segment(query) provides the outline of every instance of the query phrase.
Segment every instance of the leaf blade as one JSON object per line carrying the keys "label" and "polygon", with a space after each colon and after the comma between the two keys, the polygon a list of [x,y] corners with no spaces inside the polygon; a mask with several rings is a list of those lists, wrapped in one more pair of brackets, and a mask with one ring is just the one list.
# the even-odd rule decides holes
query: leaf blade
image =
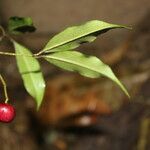
{"label": "leaf blade", "polygon": [[35,98],[37,104],[37,108],[39,108],[41,104],[44,95],[45,87],[45,82],[41,71],[40,70],[40,66],[38,61],[33,57],[32,58],[32,53],[26,48],[18,43],[14,41],[15,53],[17,54],[16,57],[17,65],[20,73],[23,80],[24,85],[27,91],[31,96]]}
{"label": "leaf blade", "polygon": [[101,60],[96,57],[92,56],[87,56],[81,53],[74,51],[62,51],[64,52],[59,52],[51,54],[44,56],[45,59],[51,63],[63,69],[70,71],[75,71],[79,73],[84,76],[92,78],[97,78],[101,76],[105,76],[112,80],[113,81],[118,85],[120,86],[120,87],[129,98],[129,95],[127,91],[120,81],[119,81],[115,75],[112,71],[110,67],[102,62]]}
{"label": "leaf blade", "polygon": [[[43,52],[49,52],[53,51],[54,52],[56,48],[56,51],[60,51],[62,50],[61,46],[64,46],[68,44],[73,44],[73,47],[67,50],[73,49],[79,46],[80,45],[78,40],[80,40],[84,41],[84,38],[91,36],[96,39],[96,36],[105,32],[111,29],[118,28],[129,28],[121,25],[112,24],[97,20],[92,20],[82,25],[70,27],[61,32],[52,38],[46,45],[43,50]],[[87,40],[86,38],[85,42],[91,42],[95,40]]]}

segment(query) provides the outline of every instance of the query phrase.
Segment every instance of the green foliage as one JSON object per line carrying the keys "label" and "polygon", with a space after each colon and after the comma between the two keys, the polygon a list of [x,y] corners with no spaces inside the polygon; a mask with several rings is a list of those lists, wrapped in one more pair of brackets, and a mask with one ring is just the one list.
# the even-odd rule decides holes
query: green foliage
{"label": "green foliage", "polygon": [[24,84],[25,87],[29,94],[33,97],[34,97],[37,103],[37,108],[39,108],[41,104],[44,95],[45,87],[45,82],[43,78],[43,76],[40,70],[40,66],[38,61],[33,56],[32,58],[32,54],[28,49],[14,41],[14,45],[16,54],[16,59],[18,68],[23,80]]}
{"label": "green foliage", "polygon": [[[115,75],[109,66],[105,64],[98,58],[94,56],[88,56],[73,50],[78,47],[82,44],[88,42],[93,42],[97,36],[102,34],[111,29],[120,28],[129,28],[121,25],[112,24],[97,20],[94,20],[78,26],[69,27],[52,38],[46,45],[43,50],[33,55],[30,50],[26,48],[20,44],[11,39],[14,45],[17,64],[20,73],[23,80],[24,85],[29,94],[34,97],[37,104],[37,108],[39,108],[42,102],[44,96],[45,88],[45,83],[40,67],[39,63],[36,58],[44,58],[49,62],[65,70],[77,72],[82,75],[88,77],[93,78],[97,78],[103,76],[107,77],[113,81],[123,90],[125,94],[129,97],[127,90],[125,88]],[[8,24],[8,28],[11,33],[16,34],[35,31],[35,28],[33,25],[32,19],[28,17],[26,18],[15,17],[11,17]]]}
{"label": "green foliage", "polygon": [[105,76],[112,80],[120,86],[122,90],[126,93],[127,96],[130,96],[124,87],[114,74],[108,65],[105,64],[100,60],[96,57],[92,56],[88,56],[78,52],[74,51],[62,51],[64,52],[59,52],[45,56],[45,59],[51,63],[63,69],[70,71],[74,71],[79,73],[84,76],[92,78],[97,78],[101,76]]}
{"label": "green foliage", "polygon": [[18,34],[28,32],[33,32],[37,29],[33,26],[33,22],[31,18],[29,17],[23,17],[25,18],[19,17],[11,17],[8,22],[8,29],[10,33],[14,34]]}
{"label": "green foliage", "polygon": [[87,42],[93,42],[96,38],[96,36],[106,32],[107,31],[111,29],[118,28],[128,28],[126,27],[121,25],[111,24],[101,21],[97,20],[92,20],[94,21],[90,21],[84,24],[83,25],[70,27],[66,29],[57,35],[52,38],[47,44],[43,50],[43,52],[47,53],[50,52],[55,52],[65,50],[71,50],[76,48],[80,46],[80,44]]}

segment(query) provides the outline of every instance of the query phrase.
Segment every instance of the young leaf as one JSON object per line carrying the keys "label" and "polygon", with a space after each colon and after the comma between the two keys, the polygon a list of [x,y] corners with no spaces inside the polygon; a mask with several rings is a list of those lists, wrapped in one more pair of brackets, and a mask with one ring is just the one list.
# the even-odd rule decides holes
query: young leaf
{"label": "young leaf", "polygon": [[14,43],[15,50],[17,57],[16,55],[17,64],[18,68],[23,80],[24,84],[25,87],[29,94],[33,97],[34,97],[37,103],[37,108],[39,108],[41,104],[44,95],[45,87],[45,82],[41,71],[40,70],[40,66],[38,61],[33,57],[32,58],[32,53],[26,48],[18,43],[14,41],[13,43]]}
{"label": "young leaf", "polygon": [[129,98],[129,95],[126,89],[125,88],[117,78],[109,66],[105,64],[100,60],[96,57],[92,56],[88,56],[78,52],[74,51],[62,51],[64,52],[60,52],[54,53],[44,56],[45,59],[51,63],[63,69],[70,71],[75,71],[79,73],[84,76],[93,78],[97,78],[101,76],[105,76],[109,78],[115,82],[115,83],[119,85],[121,89],[125,92],[125,93]]}
{"label": "young leaf", "polygon": [[18,34],[28,32],[33,32],[37,29],[33,26],[33,22],[31,18],[29,17],[10,17],[8,23],[8,29],[10,33],[14,34]]}
{"label": "young leaf", "polygon": [[55,36],[50,40],[42,51],[43,52],[47,53],[52,52],[66,50],[71,50],[77,48],[81,44],[87,42],[91,42],[95,40],[97,35],[101,34],[111,29],[118,28],[129,28],[121,25],[112,24],[97,20],[92,20],[94,21],[90,21],[84,24],[83,25],[70,27],[66,29],[57,35]]}

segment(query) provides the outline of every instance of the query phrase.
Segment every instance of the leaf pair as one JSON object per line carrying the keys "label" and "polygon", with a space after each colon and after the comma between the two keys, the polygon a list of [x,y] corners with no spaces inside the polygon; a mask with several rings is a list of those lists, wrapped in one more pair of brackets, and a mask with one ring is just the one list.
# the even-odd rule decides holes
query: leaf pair
{"label": "leaf pair", "polygon": [[73,50],[78,47],[83,43],[89,42],[93,42],[96,38],[99,35],[106,32],[111,29],[120,28],[126,28],[130,29],[131,28],[125,26],[107,23],[102,21],[97,20],[93,20],[79,26],[70,27],[66,29],[62,32],[55,36],[50,40],[42,51],[43,52],[47,54],[52,52],[55,54],[50,54],[46,56],[45,55],[46,60],[63,69],[70,71],[75,71],[79,73],[84,76],[94,78],[102,76],[105,76],[109,78],[119,85],[121,89],[125,92],[125,93],[129,98],[129,95],[127,91],[112,71],[110,67],[102,62],[101,60],[96,57],[92,56],[87,56],[81,53],[75,51],[71,51],[69,50]]}
{"label": "leaf pair", "polygon": [[[97,35],[99,35],[111,29],[116,28],[127,28],[119,25],[111,24],[105,22],[94,20],[95,21],[90,21],[85,24],[68,28],[62,32],[52,38],[43,49],[37,54],[39,55],[49,62],[63,69],[70,71],[74,71],[79,73],[84,76],[92,78],[96,78],[101,76],[105,76],[112,80],[113,81],[124,91],[127,96],[130,96],[125,88],[117,78],[108,65],[104,64],[101,60],[96,57],[92,56],[88,56],[76,51],[73,50],[81,45],[80,44],[87,42],[91,42],[95,40]],[[31,52],[26,48],[19,44],[15,42],[14,43],[14,44],[17,56],[16,55],[18,67],[23,79],[25,87],[29,93],[31,95],[34,97],[37,103],[38,107],[40,106],[43,98],[45,89],[45,85],[44,81],[40,68],[39,64],[36,58],[32,57],[33,56]],[[18,55],[22,54],[22,56]]]}

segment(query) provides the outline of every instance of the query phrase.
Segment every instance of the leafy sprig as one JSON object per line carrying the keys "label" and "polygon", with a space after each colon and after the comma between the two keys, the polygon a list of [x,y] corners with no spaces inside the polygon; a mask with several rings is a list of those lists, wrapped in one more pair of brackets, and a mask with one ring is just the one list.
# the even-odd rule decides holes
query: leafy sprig
{"label": "leafy sprig", "polygon": [[[97,37],[97,36],[102,34],[106,32],[111,29],[122,28],[130,29],[128,27],[120,25],[112,24],[97,20],[92,20],[94,21],[89,21],[84,24],[77,26],[70,27],[56,35],[51,39],[47,43],[42,50],[35,54],[32,54],[31,50],[20,44],[11,38],[9,37],[14,46],[15,53],[0,52],[0,54],[7,55],[16,56],[17,65],[20,73],[23,80],[24,85],[27,91],[35,100],[37,104],[37,108],[38,110],[42,102],[45,90],[45,83],[43,75],[41,71],[40,64],[37,58],[42,58],[50,63],[59,67],[65,70],[77,72],[82,75],[88,77],[93,78],[97,78],[103,76],[107,77],[113,81],[123,90],[125,94],[129,97],[129,94],[124,86],[115,75],[109,66],[101,61],[100,59],[94,56],[89,56],[74,50],[82,44],[89,42],[93,42]],[[15,17],[11,17],[8,24],[8,29],[9,33],[14,34],[19,34],[36,30],[33,24],[32,19],[28,17],[26,18]],[[4,31],[2,27],[3,36],[7,36]]]}

